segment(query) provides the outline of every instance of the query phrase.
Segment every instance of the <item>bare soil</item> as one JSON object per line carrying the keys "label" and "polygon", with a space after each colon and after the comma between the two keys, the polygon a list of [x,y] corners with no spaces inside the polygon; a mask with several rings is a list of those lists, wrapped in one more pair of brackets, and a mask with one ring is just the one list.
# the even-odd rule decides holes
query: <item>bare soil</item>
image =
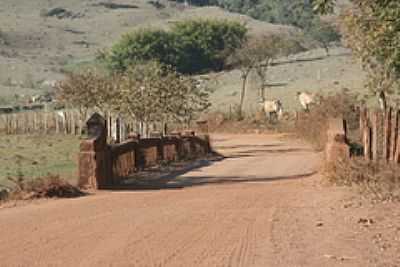
{"label": "bare soil", "polygon": [[44,201],[13,208],[0,209],[0,266],[7,266],[400,266],[400,214],[398,204],[386,203],[372,206],[346,189],[322,186],[319,170],[321,156],[302,143],[285,138],[280,135],[213,135],[213,144],[225,157],[220,160],[206,162],[178,176],[169,178],[166,183],[158,187],[137,189],[131,187],[99,192],[90,196],[70,200]]}

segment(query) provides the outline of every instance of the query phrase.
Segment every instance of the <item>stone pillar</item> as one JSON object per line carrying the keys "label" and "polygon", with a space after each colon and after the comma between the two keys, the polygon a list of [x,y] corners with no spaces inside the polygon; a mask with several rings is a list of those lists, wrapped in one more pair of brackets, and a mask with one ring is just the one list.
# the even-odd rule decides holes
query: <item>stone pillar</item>
{"label": "stone pillar", "polygon": [[336,118],[334,119],[329,119],[328,124],[328,130],[327,134],[328,138],[325,150],[325,158],[327,166],[333,163],[339,159],[350,159],[350,149],[347,143],[346,128],[344,120],[341,118]]}
{"label": "stone pillar", "polygon": [[109,157],[110,157],[109,149],[107,143],[107,132],[106,121],[102,116],[96,113],[91,116],[87,122],[88,138],[82,141],[80,145],[79,162],[79,180],[78,185],[83,188],[92,189],[100,189],[110,184],[112,179],[110,161]]}

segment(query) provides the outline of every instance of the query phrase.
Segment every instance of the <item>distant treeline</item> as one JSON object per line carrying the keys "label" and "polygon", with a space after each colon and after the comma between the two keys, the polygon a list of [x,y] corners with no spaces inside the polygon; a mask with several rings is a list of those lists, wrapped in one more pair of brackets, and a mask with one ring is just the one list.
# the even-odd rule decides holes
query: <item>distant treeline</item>
{"label": "distant treeline", "polygon": [[304,29],[310,28],[319,18],[319,16],[313,12],[312,0],[175,0],[178,2],[187,2],[191,5],[202,6],[218,6],[232,12],[244,14],[256,19],[276,24],[281,24],[292,25]]}
{"label": "distant treeline", "polygon": [[306,36],[320,42],[325,49],[328,43],[339,40],[340,36],[335,27],[321,20],[319,15],[314,12],[313,5],[311,0],[177,0],[177,2],[187,2],[192,5],[201,6],[217,6],[229,11],[247,15],[255,19],[275,24],[281,24],[294,26],[302,29]]}

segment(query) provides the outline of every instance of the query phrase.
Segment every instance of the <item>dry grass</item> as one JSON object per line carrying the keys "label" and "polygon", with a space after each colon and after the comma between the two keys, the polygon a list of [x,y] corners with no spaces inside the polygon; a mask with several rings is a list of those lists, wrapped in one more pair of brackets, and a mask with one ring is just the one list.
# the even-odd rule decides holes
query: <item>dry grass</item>
{"label": "dry grass", "polygon": [[294,129],[295,133],[301,138],[309,142],[318,150],[324,149],[327,140],[326,131],[328,118],[342,117],[346,120],[349,132],[355,131],[358,127],[358,118],[359,114],[356,109],[357,102],[357,95],[349,93],[348,91],[342,91],[342,92],[325,96],[320,96],[316,104],[312,106],[309,112],[304,112],[300,113],[296,121]]}
{"label": "dry grass", "polygon": [[0,201],[21,200],[27,200],[41,198],[68,198],[77,197],[85,195],[85,193],[75,186],[72,185],[57,175],[53,175],[49,174],[48,176],[35,178],[36,179],[27,179],[23,176],[19,176],[14,178],[8,178],[14,185],[8,190],[2,190]]}
{"label": "dry grass", "polygon": [[232,112],[212,112],[208,114],[204,119],[208,122],[209,132],[228,133],[260,133],[283,132],[289,132],[293,127],[293,120],[287,112],[280,121],[274,118],[270,119],[266,117],[265,113],[262,111],[258,111],[254,114],[255,113],[249,113],[244,112],[242,116],[239,116],[238,113],[233,110]]}
{"label": "dry grass", "polygon": [[48,173],[59,175],[72,183],[76,182],[77,168],[77,157],[79,150],[79,137],[66,135],[0,135],[0,184],[8,186],[12,185],[7,178],[10,177],[17,177],[21,175],[25,177],[42,177],[48,175]]}
{"label": "dry grass", "polygon": [[359,189],[361,194],[375,201],[400,201],[400,166],[396,164],[390,164],[379,162],[366,161],[361,158],[353,158],[349,160],[339,160],[327,170],[326,175],[327,179],[331,184],[349,186],[355,186]]}

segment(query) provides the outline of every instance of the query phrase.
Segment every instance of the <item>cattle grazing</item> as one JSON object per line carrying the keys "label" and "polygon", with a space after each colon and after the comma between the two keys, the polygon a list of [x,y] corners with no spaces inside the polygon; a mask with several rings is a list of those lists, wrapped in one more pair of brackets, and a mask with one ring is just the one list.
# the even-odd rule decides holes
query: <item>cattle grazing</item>
{"label": "cattle grazing", "polygon": [[283,113],[283,106],[280,100],[267,100],[262,103],[265,114],[270,118],[268,119],[272,120],[273,117],[277,119],[279,119],[282,117]]}
{"label": "cattle grazing", "polygon": [[297,97],[301,105],[305,111],[309,111],[310,105],[314,103],[315,101],[315,94],[312,94],[304,92],[297,92]]}

